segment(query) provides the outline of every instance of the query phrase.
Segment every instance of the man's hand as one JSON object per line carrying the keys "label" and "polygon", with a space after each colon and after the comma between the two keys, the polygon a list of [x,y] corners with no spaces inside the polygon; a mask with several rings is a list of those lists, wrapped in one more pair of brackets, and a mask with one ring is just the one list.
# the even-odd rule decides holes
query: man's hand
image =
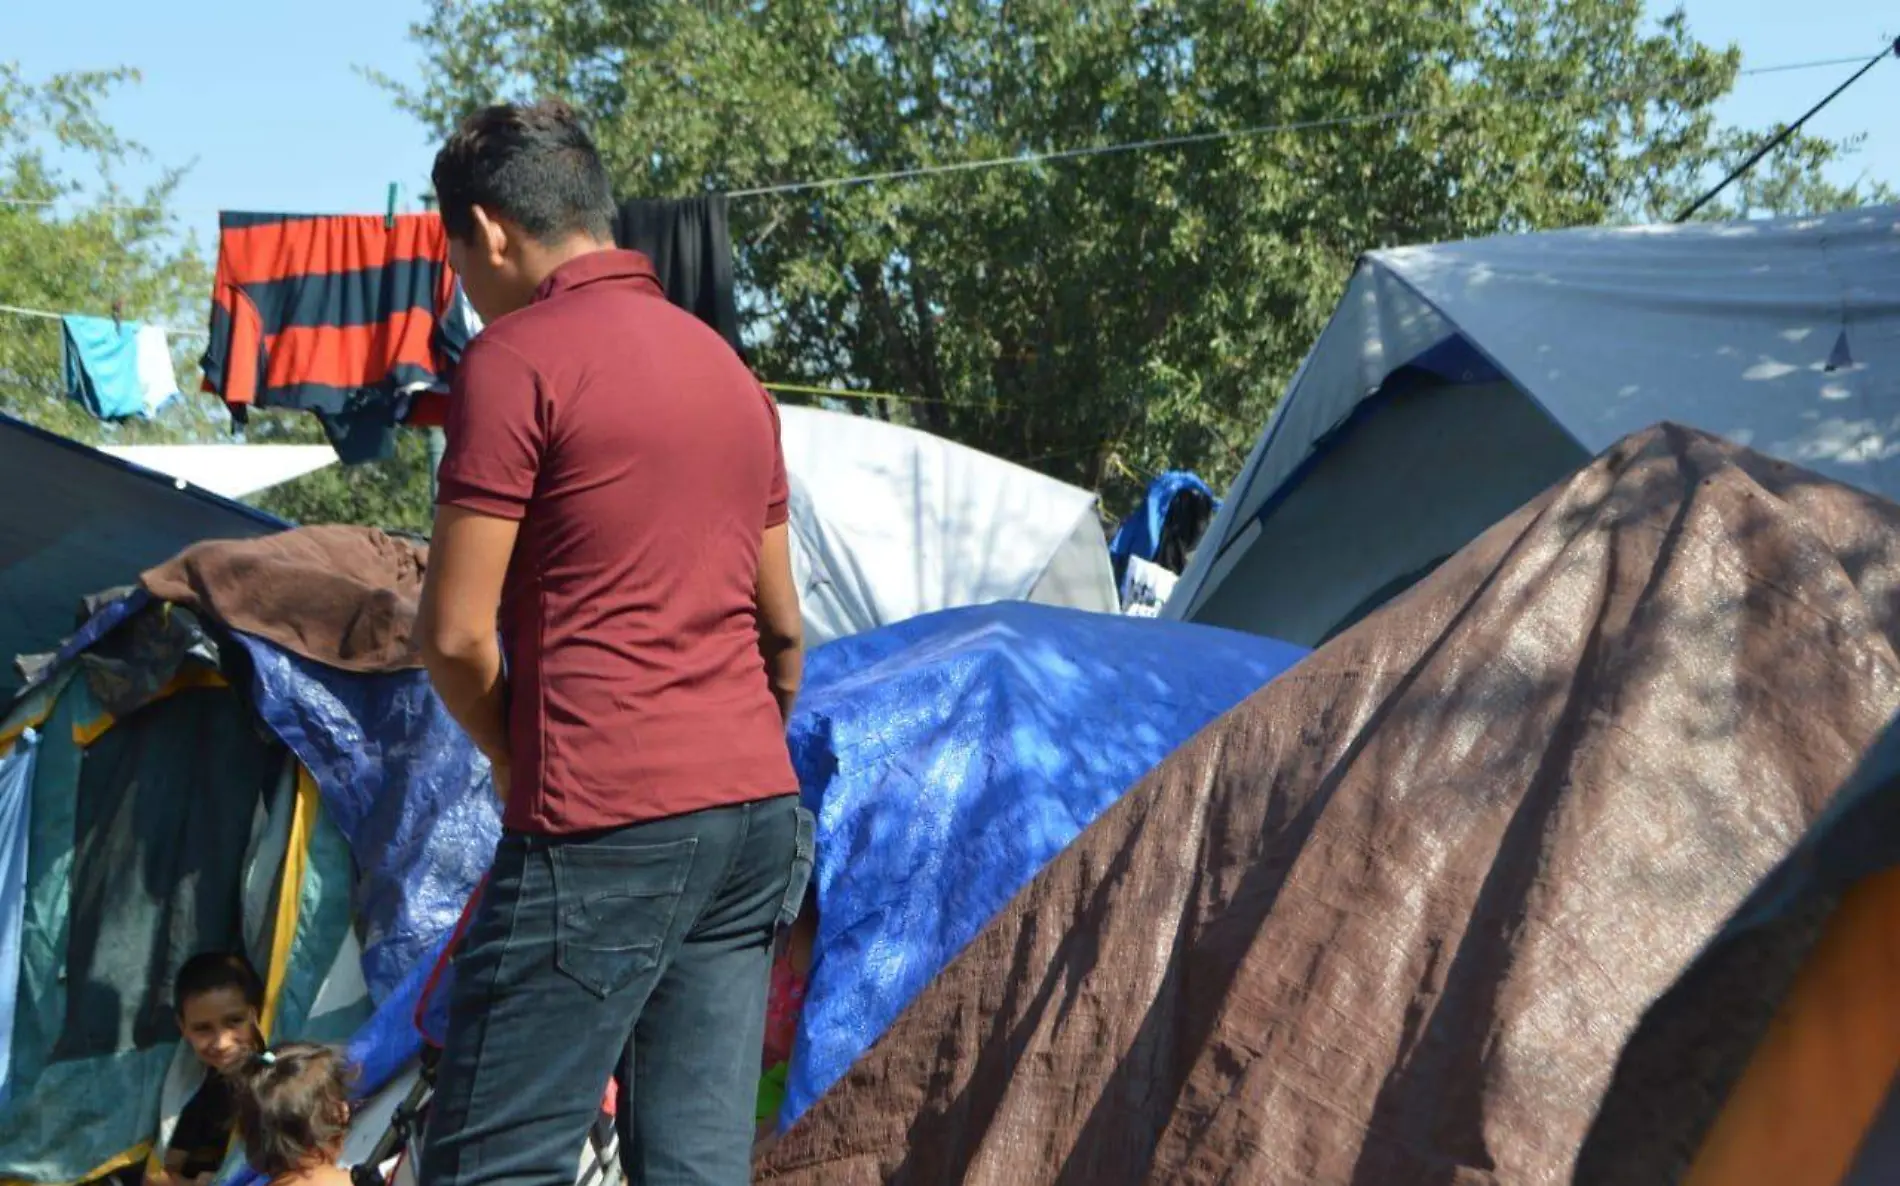
{"label": "man's hand", "polygon": [[803,619],[791,563],[788,525],[780,524],[764,531],[755,592],[756,619],[759,631],[759,645],[772,692],[785,722],[788,726],[802,680],[804,656]]}

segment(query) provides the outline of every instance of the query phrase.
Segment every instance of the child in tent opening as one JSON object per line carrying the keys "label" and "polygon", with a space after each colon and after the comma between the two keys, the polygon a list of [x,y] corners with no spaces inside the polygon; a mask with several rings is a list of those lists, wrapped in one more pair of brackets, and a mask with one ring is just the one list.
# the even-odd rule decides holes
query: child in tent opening
{"label": "child in tent opening", "polygon": [[162,1169],[146,1176],[149,1186],[205,1186],[223,1165],[231,1142],[236,1115],[231,1075],[263,1046],[259,1022],[265,987],[246,959],[238,954],[214,952],[195,955],[182,966],[174,982],[174,1005],[181,1034],[208,1073],[202,1085],[181,1111],[170,1135]]}
{"label": "child in tent opening", "polygon": [[351,1173],[338,1165],[348,1134],[351,1116],[349,1068],[339,1051],[314,1043],[290,1042],[250,1056],[235,1080],[239,1130],[250,1167],[268,1178],[271,1186],[351,1186]]}
{"label": "child in tent opening", "polygon": [[767,1012],[763,1066],[757,1101],[754,1155],[761,1155],[776,1142],[778,1118],[786,1095],[788,1072],[812,962],[817,926],[816,886],[808,888],[802,907],[780,946],[772,966]]}

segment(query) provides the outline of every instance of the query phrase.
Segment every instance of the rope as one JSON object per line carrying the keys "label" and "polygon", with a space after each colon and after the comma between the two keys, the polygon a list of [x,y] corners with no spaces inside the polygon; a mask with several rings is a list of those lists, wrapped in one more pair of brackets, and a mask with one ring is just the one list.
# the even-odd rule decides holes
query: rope
{"label": "rope", "polygon": [[[720,195],[735,200],[757,197],[827,190],[942,175],[1207,144],[1268,135],[1395,122],[1422,117],[1561,100],[1583,92],[1584,87],[1540,94],[1522,94],[1460,104],[1402,109],[1139,140],[1099,146],[1087,146],[966,161],[734,189]],[[1859,55],[1746,68],[1737,71],[1737,78],[1809,70],[1862,62]],[[143,204],[97,203],[87,209],[142,213],[218,212],[205,208]],[[0,196],[0,207],[51,208],[64,204],[60,199],[25,199]],[[1634,96],[1679,80],[1663,79],[1646,88],[1633,88],[1625,95]]]}
{"label": "rope", "polygon": [[[882,400],[918,404],[938,404],[955,407],[988,408],[992,409],[1013,406],[999,401],[964,401],[835,387],[780,383],[762,383],[770,391],[844,399]],[[48,310],[0,304],[0,314],[53,321],[61,320],[62,314]],[[160,330],[169,336],[208,338],[208,330],[186,329],[159,326]]]}
{"label": "rope", "polygon": [[[65,315],[52,311],[0,304],[0,314],[8,314],[21,317],[59,321]],[[195,338],[209,338],[208,330],[156,326],[159,330],[168,336]]]}
{"label": "rope", "polygon": [[994,409],[1013,405],[993,400],[964,401],[842,388],[768,382],[760,384],[767,389],[776,392],[838,398],[876,399],[919,404],[936,404],[955,407],[984,408]]}
{"label": "rope", "polygon": [[[802,181],[726,191],[725,198],[734,199],[817,191],[950,174],[1206,144],[1285,133],[1302,132],[1403,121],[1426,116],[1459,113],[1516,105],[1549,103],[1579,94],[1581,88],[1541,94],[1522,94],[1466,103],[1394,110],[1350,116],[1340,116],[1149,139],[1099,146],[1090,146],[876,172],[812,181]],[[1847,59],[1832,59],[1782,64],[1737,71],[1737,77],[1812,69],[1862,61],[1859,56]],[[1633,88],[1626,94],[1631,97],[1679,79],[1666,79],[1646,88]]]}

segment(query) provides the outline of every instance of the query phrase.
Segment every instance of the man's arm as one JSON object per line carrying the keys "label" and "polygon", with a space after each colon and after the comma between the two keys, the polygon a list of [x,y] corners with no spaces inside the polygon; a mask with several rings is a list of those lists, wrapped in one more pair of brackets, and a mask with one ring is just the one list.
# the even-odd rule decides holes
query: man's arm
{"label": "man's arm", "polygon": [[788,525],[783,523],[767,528],[763,537],[755,596],[761,651],[771,687],[784,720],[788,723],[802,682],[804,648],[802,615],[791,563]]}
{"label": "man's arm", "polygon": [[502,661],[497,634],[499,602],[519,527],[515,520],[488,516],[453,506],[442,506],[437,514],[417,627],[424,660],[435,689],[449,712],[497,769],[496,789],[505,799],[510,750]]}

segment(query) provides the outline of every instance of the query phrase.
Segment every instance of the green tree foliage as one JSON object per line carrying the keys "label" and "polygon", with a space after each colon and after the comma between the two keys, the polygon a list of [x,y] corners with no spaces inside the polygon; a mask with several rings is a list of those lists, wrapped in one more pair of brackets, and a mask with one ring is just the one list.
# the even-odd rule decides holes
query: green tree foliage
{"label": "green tree foliage", "polygon": [[[421,85],[388,84],[407,108],[440,132],[481,102],[558,94],[588,113],[623,195],[675,196],[1184,136],[1209,137],[1186,146],[733,199],[735,237],[759,372],[767,379],[898,393],[908,402],[866,406],[1085,485],[1109,488],[1175,464],[1229,477],[1366,249],[1538,228],[1669,216],[1759,135],[1716,125],[1711,109],[1736,81],[1740,55],[1699,44],[1680,14],[1650,25],[1639,0],[934,0],[437,0],[413,33],[432,65]],[[1825,185],[1820,172],[1845,146],[1798,138],[1711,215],[1841,207],[1868,195]]]}
{"label": "green tree foliage", "polygon": [[[117,306],[127,318],[201,326],[209,290],[209,271],[166,208],[179,176],[168,172],[146,190],[128,191],[118,180],[126,165],[145,157],[143,148],[120,137],[101,119],[99,104],[117,87],[137,79],[131,70],[58,75],[38,83],[26,79],[15,65],[0,61],[0,303],[23,308],[108,315]],[[157,422],[105,427],[63,397],[58,322],[0,313],[0,410],[85,442],[164,442],[196,439],[215,430],[224,414],[206,401],[182,400]],[[202,343],[175,338],[174,351],[184,379],[196,379],[190,361]]]}
{"label": "green tree foliage", "polygon": [[[422,432],[398,433],[396,456],[388,460],[349,466],[334,465],[263,492],[252,501],[261,509],[296,523],[355,523],[426,535],[432,516],[426,438]],[[313,416],[282,414],[268,418],[269,429],[251,432],[252,441],[279,440],[321,444],[324,439]],[[253,426],[261,419],[254,414]]]}
{"label": "green tree foliage", "polygon": [[[117,304],[126,317],[182,327],[203,327],[210,299],[210,267],[168,210],[180,173],[167,172],[151,187],[129,192],[119,179],[129,165],[146,160],[145,149],[118,136],[101,117],[101,104],[116,88],[138,80],[132,70],[67,74],[36,82],[0,61],[0,306],[108,315]],[[94,444],[212,442],[228,439],[228,417],[216,397],[197,394],[202,337],[182,333],[172,340],[185,400],[176,401],[157,420],[102,424],[64,397],[58,322],[0,313],[0,410],[68,437]],[[329,468],[268,491],[255,500],[263,508],[293,521],[362,523],[413,530],[426,528],[429,500],[424,439],[405,433],[396,458],[383,464]],[[321,428],[307,414],[258,412],[253,415],[248,438],[257,443],[323,443]]]}

